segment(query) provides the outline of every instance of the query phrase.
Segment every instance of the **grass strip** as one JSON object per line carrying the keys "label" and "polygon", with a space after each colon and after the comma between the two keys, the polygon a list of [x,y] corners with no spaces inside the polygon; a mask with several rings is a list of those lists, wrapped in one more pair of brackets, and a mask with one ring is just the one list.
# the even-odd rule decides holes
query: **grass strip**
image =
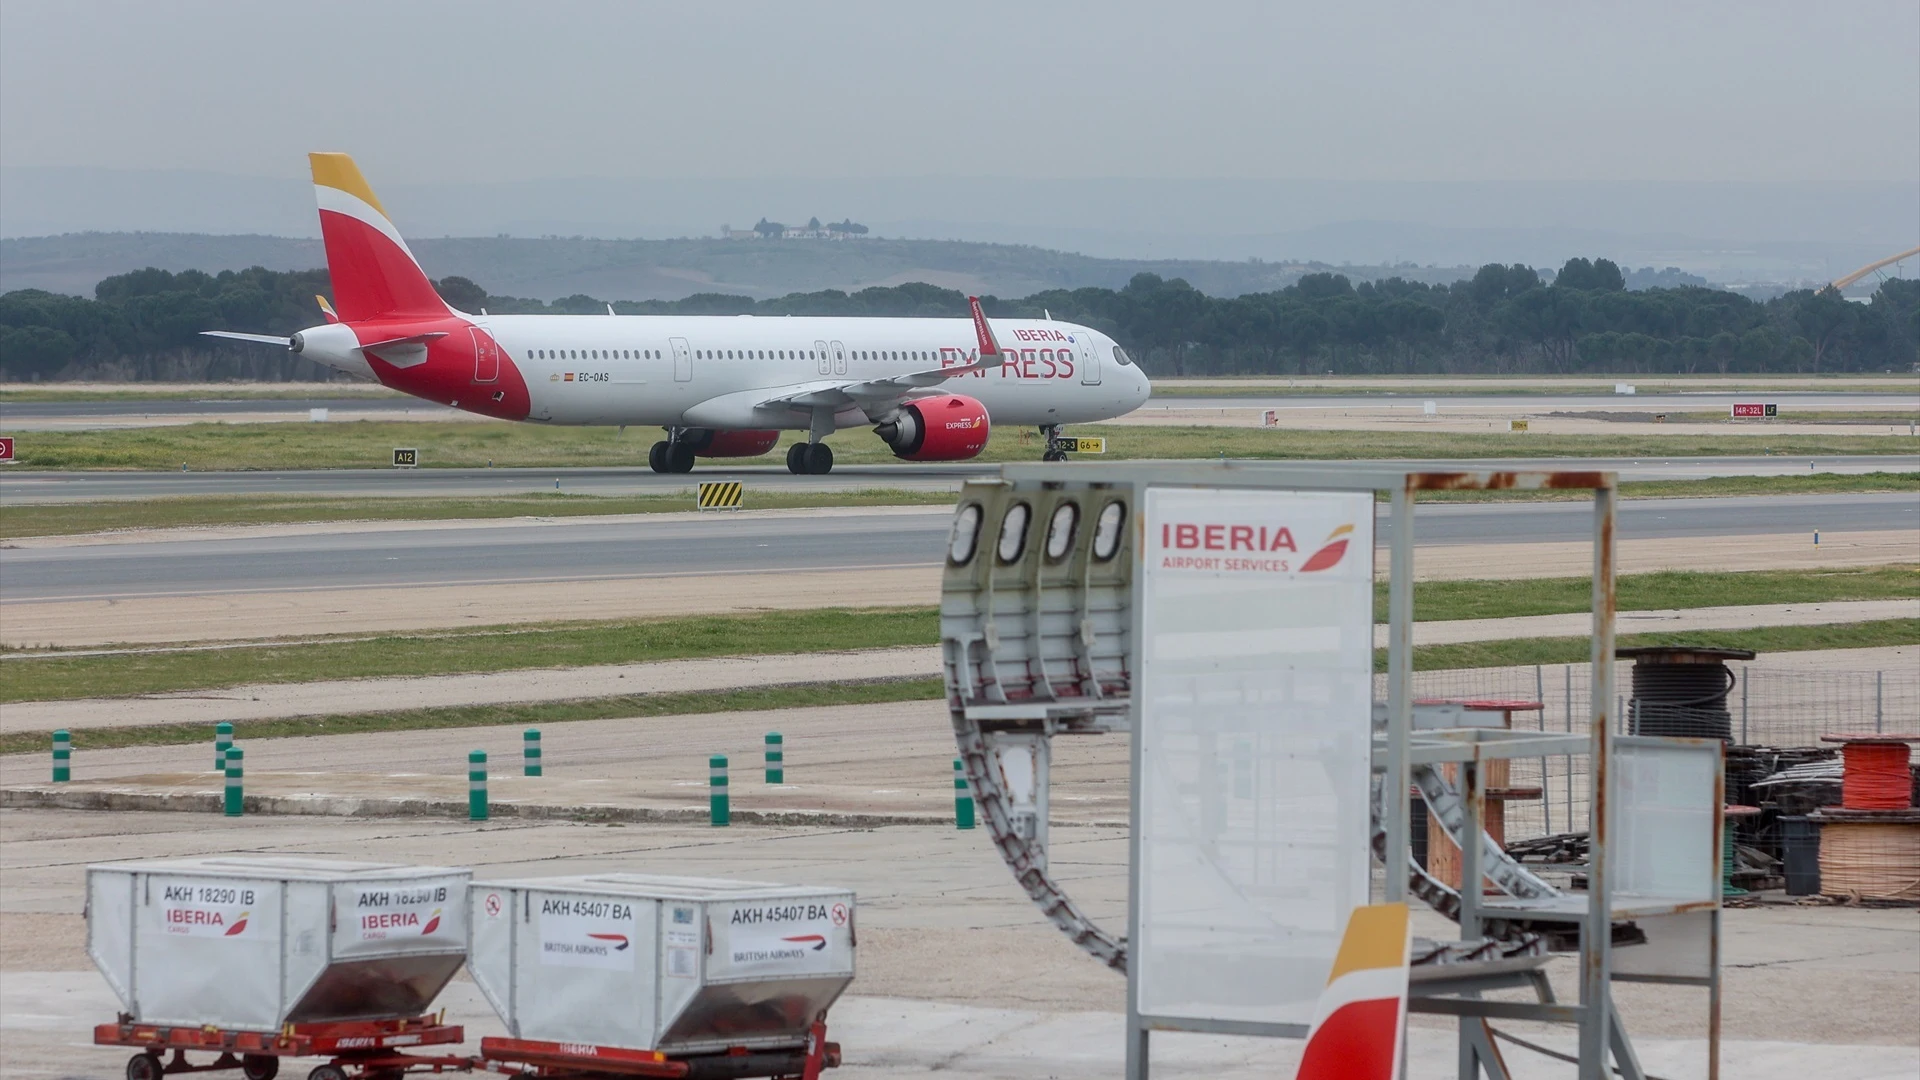
{"label": "grass strip", "polygon": [[[239,742],[275,738],[506,725],[548,725],[570,721],[937,700],[944,696],[941,678],[828,683],[598,698],[544,703],[438,708],[237,722],[234,736]],[[1847,624],[1631,635],[1617,639],[1620,646],[1687,644],[1747,648],[1763,653],[1920,644],[1920,618]],[[1419,671],[1585,662],[1589,654],[1587,637],[1523,639],[1415,648],[1414,667]],[[207,723],[85,729],[72,734],[76,750],[204,743],[210,737]],[[45,753],[50,745],[50,731],[0,734],[0,754]],[[1375,672],[1385,671],[1386,650],[1375,650]]]}
{"label": "grass strip", "polygon": [[730,656],[777,655],[935,644],[939,629],[934,608],[872,609],[832,608],[640,620],[584,622],[457,631],[437,634],[397,634],[188,652],[131,652],[108,656],[9,658],[1,669],[0,701],[53,700],[208,688],[258,682],[287,683],[331,679],[505,671]]}
{"label": "grass strip", "polygon": [[[1616,609],[1622,611],[1689,609],[1734,605],[1827,603],[1840,601],[1920,598],[1920,564],[1828,569],[1727,572],[1664,571],[1620,576],[1616,584]],[[1415,584],[1415,616],[1420,622],[1580,613],[1591,611],[1591,578],[1582,577],[1536,579],[1427,581]],[[1387,582],[1375,585],[1375,620],[1388,620]]]}
{"label": "grass strip", "polygon": [[[735,690],[685,692],[594,698],[555,702],[418,709],[236,722],[234,736],[240,742],[276,738],[509,725],[538,725],[602,719],[688,715],[929,700],[943,697],[943,685],[938,677],[769,686]],[[84,729],[72,733],[74,747],[93,750],[138,746],[175,746],[208,741],[210,726],[202,723]],[[0,754],[46,753],[52,732],[21,732],[0,735]]]}
{"label": "grass strip", "polygon": [[[256,647],[124,652],[107,655],[20,654],[0,662],[0,702],[39,701],[219,688],[247,683],[294,683],[354,677],[394,677],[572,667],[725,656],[773,655],[938,644],[938,616],[934,608],[830,609],[468,628],[429,633],[345,636],[263,644]],[[1810,571],[1666,572],[1621,576],[1616,593],[1621,611],[1703,607],[1735,603],[1804,603],[1920,597],[1920,565]],[[1421,622],[1589,611],[1590,579],[1561,578],[1508,581],[1434,581],[1415,584],[1415,613]],[[1376,620],[1386,619],[1386,585],[1378,583],[1375,594]]]}
{"label": "grass strip", "polygon": [[[112,530],[361,521],[408,521],[643,514],[696,510],[692,487],[682,494],[613,497],[532,492],[475,498],[415,498],[411,497],[313,498],[283,496],[191,496],[154,499],[0,506],[0,539],[82,534]],[[951,492],[886,489],[812,492],[750,487],[744,498],[748,509],[790,509],[953,504],[955,497]]]}
{"label": "grass strip", "polygon": [[[32,433],[15,441],[20,466],[33,469],[270,470],[388,467],[393,446],[418,447],[422,467],[507,467],[638,466],[656,435],[649,429],[558,427],[490,421],[354,421],[334,423],[200,423],[162,427]],[[1913,453],[1912,440],[1876,435],[1781,435],[1731,432],[1706,435],[1569,435],[1395,431],[1319,431],[1201,426],[1090,425],[1073,428],[1073,434],[1107,438],[1107,459],[1237,459],[1259,460],[1535,457],[1700,457],[1759,454],[1817,456]],[[1044,445],[1035,431],[1017,428],[990,441],[981,461],[1037,461]],[[836,460],[847,465],[892,462],[892,453],[878,440],[856,436],[835,441]],[[758,462],[778,462],[780,448]],[[790,432],[782,445],[801,437]]]}
{"label": "grass strip", "polygon": [[352,383],[301,384],[285,388],[262,385],[168,389],[162,384],[142,384],[147,387],[69,389],[56,386],[0,388],[0,404],[37,402],[252,401],[365,399],[370,400],[407,400],[409,395],[382,386],[356,382]]}
{"label": "grass strip", "polygon": [[[1675,645],[1751,649],[1764,657],[1769,653],[1920,645],[1920,617],[1850,623],[1755,628],[1742,630],[1675,631],[1618,636],[1617,647],[1634,647]],[[1414,670],[1442,670],[1588,662],[1591,638],[1581,637],[1515,639],[1415,647]],[[1375,672],[1386,671],[1386,650],[1375,650]]]}

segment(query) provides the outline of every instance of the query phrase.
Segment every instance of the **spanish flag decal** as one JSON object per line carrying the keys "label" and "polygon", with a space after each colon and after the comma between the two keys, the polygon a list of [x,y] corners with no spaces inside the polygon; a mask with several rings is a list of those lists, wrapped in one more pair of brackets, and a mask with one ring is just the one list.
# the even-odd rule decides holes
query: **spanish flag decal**
{"label": "spanish flag decal", "polygon": [[1333,531],[1321,548],[1314,552],[1301,567],[1301,572],[1310,572],[1328,569],[1338,564],[1346,553],[1349,543],[1349,537],[1354,531],[1354,526],[1350,524],[1340,526]]}
{"label": "spanish flag decal", "polygon": [[1403,902],[1359,907],[1352,911],[1326,987],[1321,995],[1296,1080],[1397,1080],[1402,1054],[1411,939],[1408,907]]}

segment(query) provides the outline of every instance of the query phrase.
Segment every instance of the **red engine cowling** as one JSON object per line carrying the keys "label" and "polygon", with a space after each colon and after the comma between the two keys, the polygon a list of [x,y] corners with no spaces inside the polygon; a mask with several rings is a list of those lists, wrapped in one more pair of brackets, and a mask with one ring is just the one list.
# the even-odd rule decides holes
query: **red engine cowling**
{"label": "red engine cowling", "polygon": [[899,458],[916,461],[951,461],[971,459],[982,453],[990,434],[990,421],[986,407],[978,400],[964,395],[948,394],[914,400],[902,406],[896,414],[876,427],[875,431]]}
{"label": "red engine cowling", "polygon": [[696,455],[702,457],[751,457],[763,455],[772,449],[779,439],[780,432],[776,430],[718,430],[708,429],[690,440]]}

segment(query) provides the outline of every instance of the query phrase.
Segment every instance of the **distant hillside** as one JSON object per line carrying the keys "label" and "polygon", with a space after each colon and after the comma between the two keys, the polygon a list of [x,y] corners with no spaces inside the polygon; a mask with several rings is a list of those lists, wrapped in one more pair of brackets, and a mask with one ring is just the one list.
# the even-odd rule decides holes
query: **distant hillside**
{"label": "distant hillside", "polygon": [[[724,292],[764,299],[793,293],[922,282],[963,291],[1013,298],[1060,288],[1120,288],[1139,272],[1184,279],[1206,295],[1229,297],[1284,288],[1308,273],[1337,270],[1357,282],[1394,276],[1435,285],[1470,278],[1474,267],[1354,266],[1299,262],[1101,259],[1027,246],[949,241],[878,239],[847,241],[602,240],[575,238],[500,238],[409,239],[431,276],[456,275],[483,282],[493,293],[550,300],[581,293],[622,300],[677,300],[696,293]],[[214,272],[258,266],[280,271],[307,270],[325,265],[318,239],[185,233],[75,233],[0,240],[0,291],[34,288],[89,297],[100,279],[148,267]]]}

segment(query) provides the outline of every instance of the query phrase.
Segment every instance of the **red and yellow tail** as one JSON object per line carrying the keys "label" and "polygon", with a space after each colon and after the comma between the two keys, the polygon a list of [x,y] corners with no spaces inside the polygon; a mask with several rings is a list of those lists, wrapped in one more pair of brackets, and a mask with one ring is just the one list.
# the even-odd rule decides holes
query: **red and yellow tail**
{"label": "red and yellow tail", "polygon": [[348,322],[395,316],[445,316],[449,311],[349,155],[342,153],[311,153],[310,161],[337,317]]}
{"label": "red and yellow tail", "polygon": [[1326,986],[1321,995],[1296,1078],[1300,1080],[1397,1080],[1402,1054],[1411,939],[1408,907],[1403,902],[1359,907],[1352,912]]}

